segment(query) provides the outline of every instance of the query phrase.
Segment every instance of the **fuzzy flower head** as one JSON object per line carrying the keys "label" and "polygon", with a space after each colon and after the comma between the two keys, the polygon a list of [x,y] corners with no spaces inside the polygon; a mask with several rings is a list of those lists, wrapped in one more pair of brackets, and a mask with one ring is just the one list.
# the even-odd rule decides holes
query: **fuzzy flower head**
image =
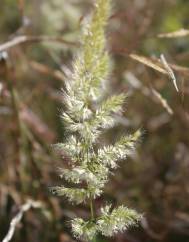
{"label": "fuzzy flower head", "polygon": [[54,187],[52,190],[56,195],[65,197],[70,202],[74,204],[89,203],[91,215],[89,219],[85,221],[81,218],[76,218],[71,221],[71,225],[73,234],[76,238],[91,241],[98,233],[109,237],[121,232],[137,223],[142,217],[137,212],[124,206],[120,206],[114,209],[110,206],[106,206],[101,209],[101,215],[95,214],[94,207],[94,200],[101,195],[110,175],[114,169],[118,168],[118,162],[125,159],[135,148],[136,143],[140,135],[140,130],[130,135],[124,136],[113,144],[99,147],[100,143],[100,135],[106,130],[115,126],[116,122],[115,115],[122,115],[123,107],[126,98],[126,94],[117,94],[107,98],[107,91],[103,88],[105,83],[108,79],[111,68],[111,63],[108,51],[106,45],[105,29],[111,12],[111,0],[96,0],[95,10],[83,33],[81,48],[75,59],[72,72],[69,72],[66,84],[66,90],[63,91],[65,109],[61,115],[67,136],[66,142],[55,145],[56,150],[61,151],[63,158],[69,158],[65,168],[63,167],[59,168],[59,176],[66,182],[66,186],[63,185]]}

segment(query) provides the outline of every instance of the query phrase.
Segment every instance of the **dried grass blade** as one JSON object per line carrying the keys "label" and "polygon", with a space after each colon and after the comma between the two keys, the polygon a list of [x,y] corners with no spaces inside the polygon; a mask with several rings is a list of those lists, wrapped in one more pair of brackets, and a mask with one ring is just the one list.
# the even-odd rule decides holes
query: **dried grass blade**
{"label": "dried grass blade", "polygon": [[130,54],[129,56],[133,59],[143,64],[156,70],[164,74],[168,75],[168,74],[167,70],[166,70],[158,65],[158,64],[153,61],[149,58],[142,56],[134,54]]}
{"label": "dried grass blade", "polygon": [[175,38],[184,37],[189,35],[189,30],[185,29],[181,29],[173,32],[166,33],[162,33],[158,34],[158,38]]}
{"label": "dried grass blade", "polygon": [[179,92],[178,86],[177,85],[177,81],[175,75],[173,71],[167,62],[163,54],[161,54],[160,57],[161,61],[168,73],[170,77],[173,82],[174,85],[177,92]]}

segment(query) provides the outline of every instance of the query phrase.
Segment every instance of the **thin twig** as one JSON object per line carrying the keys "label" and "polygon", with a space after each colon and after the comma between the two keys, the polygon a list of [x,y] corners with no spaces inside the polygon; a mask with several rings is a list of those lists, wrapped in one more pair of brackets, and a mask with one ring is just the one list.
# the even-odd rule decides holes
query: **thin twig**
{"label": "thin twig", "polygon": [[152,93],[157,99],[160,103],[166,110],[170,115],[173,115],[174,113],[172,109],[169,105],[166,99],[162,97],[162,95],[153,88],[151,88]]}
{"label": "thin twig", "polygon": [[29,209],[34,208],[41,208],[42,206],[40,202],[36,202],[36,201],[29,200],[28,202],[21,206],[21,208],[19,212],[12,220],[10,224],[10,226],[7,234],[3,240],[1,241],[4,242],[9,242],[12,238],[14,234],[16,227],[20,222],[25,212],[27,212]]}
{"label": "thin twig", "polygon": [[60,42],[65,44],[74,46],[78,46],[78,43],[69,41],[66,40],[61,37],[45,36],[31,36],[21,35],[23,36],[18,36],[9,41],[5,43],[0,45],[0,52],[3,51],[7,50],[18,45],[28,42]]}

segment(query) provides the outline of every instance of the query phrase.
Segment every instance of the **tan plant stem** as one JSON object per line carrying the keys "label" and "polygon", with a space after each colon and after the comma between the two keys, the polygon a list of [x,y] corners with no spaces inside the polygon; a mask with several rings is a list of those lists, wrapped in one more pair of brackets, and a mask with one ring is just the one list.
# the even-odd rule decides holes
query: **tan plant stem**
{"label": "tan plant stem", "polygon": [[74,46],[78,46],[78,43],[73,42],[69,41],[68,41],[64,39],[60,36],[55,37],[49,36],[32,36],[22,35],[20,36],[14,37],[14,38],[7,42],[0,45],[0,52],[5,51],[6,51],[11,48],[25,43],[40,42],[56,42],[65,43],[63,44]]}

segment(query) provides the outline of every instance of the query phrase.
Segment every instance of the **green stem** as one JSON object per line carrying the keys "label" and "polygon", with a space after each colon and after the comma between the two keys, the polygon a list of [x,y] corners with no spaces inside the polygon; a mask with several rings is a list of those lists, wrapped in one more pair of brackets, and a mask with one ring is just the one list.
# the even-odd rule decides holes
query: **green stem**
{"label": "green stem", "polygon": [[[91,220],[93,222],[95,220],[94,209],[93,201],[92,194],[90,194],[89,203],[90,201],[90,206]],[[89,149],[88,145],[86,145],[86,150],[87,158],[87,162],[90,160],[88,159],[89,157]],[[90,241],[92,242],[96,242],[96,237],[95,237]]]}
{"label": "green stem", "polygon": [[[92,196],[90,196],[90,205],[91,215],[91,219],[93,222],[95,218],[94,215],[94,209]],[[96,239],[96,235],[92,240],[92,242],[96,242],[97,240]]]}
{"label": "green stem", "polygon": [[94,219],[94,209],[92,196],[90,196],[90,204],[91,218],[92,222]]}

